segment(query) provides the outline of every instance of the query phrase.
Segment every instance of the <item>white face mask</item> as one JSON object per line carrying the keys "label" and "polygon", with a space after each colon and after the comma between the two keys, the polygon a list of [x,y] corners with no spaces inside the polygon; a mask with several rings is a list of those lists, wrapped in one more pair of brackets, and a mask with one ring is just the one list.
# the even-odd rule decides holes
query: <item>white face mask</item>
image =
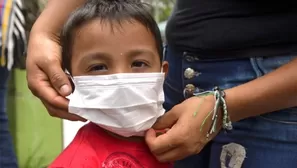
{"label": "white face mask", "polygon": [[105,129],[114,133],[125,137],[136,136],[144,136],[145,131],[152,127],[152,125],[156,122],[157,118],[164,114],[165,111],[162,105],[164,101],[163,85],[165,76],[164,73],[121,73],[121,74],[90,76],[77,76],[73,78],[75,89],[72,95],[70,96],[69,111],[82,117],[96,124]]}

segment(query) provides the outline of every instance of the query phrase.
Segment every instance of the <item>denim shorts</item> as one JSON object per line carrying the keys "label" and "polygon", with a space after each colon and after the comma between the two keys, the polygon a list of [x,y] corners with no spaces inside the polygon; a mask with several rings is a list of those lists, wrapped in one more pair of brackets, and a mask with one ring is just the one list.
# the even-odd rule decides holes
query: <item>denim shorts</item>
{"label": "denim shorts", "polygon": [[[297,168],[297,108],[291,108],[241,120],[233,124],[234,129],[229,133],[221,132],[197,155],[192,156],[175,163],[175,168],[281,168]],[[168,45],[165,56],[165,60],[169,62],[169,71],[165,81],[164,89],[165,93],[165,101],[164,106],[167,111],[177,104],[191,96],[193,92],[199,92],[213,89],[213,87],[218,86],[223,89],[231,88],[245,83],[262,76],[291,61],[296,56],[285,56],[263,57],[251,58],[229,59],[204,60],[199,59],[199,55],[185,51],[178,51]],[[283,80],[280,76],[279,80]]]}

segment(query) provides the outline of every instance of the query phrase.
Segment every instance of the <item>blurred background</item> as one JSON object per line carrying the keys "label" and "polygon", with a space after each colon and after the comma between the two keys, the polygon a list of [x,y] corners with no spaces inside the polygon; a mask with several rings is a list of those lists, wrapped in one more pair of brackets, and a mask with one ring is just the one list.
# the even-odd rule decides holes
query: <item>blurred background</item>
{"label": "blurred background", "polygon": [[[19,168],[42,168],[47,166],[69,143],[75,135],[77,131],[83,124],[79,122],[72,122],[50,117],[40,101],[31,94],[27,87],[26,76],[24,65],[24,60],[19,60],[17,68],[13,69],[9,79],[8,102],[7,111],[9,118],[10,129],[13,137],[15,150],[18,158]],[[166,24],[172,10],[175,0],[142,0],[152,5],[151,11],[158,23],[164,39],[165,41],[164,34]],[[24,6],[24,13],[26,21],[26,26],[25,26],[27,37],[34,22],[45,6],[47,2],[46,0],[23,0]]]}

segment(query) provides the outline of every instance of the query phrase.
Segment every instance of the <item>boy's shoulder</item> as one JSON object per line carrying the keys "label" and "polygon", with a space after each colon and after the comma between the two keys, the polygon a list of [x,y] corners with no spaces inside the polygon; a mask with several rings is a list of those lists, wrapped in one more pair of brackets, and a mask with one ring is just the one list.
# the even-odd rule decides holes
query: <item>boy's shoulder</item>
{"label": "boy's shoulder", "polygon": [[104,131],[98,126],[92,123],[88,123],[80,129],[74,139],[64,151],[60,155],[53,163],[49,168],[80,168],[84,167],[89,168],[108,168],[119,167],[119,166],[123,168],[127,167],[134,168],[169,168],[168,164],[162,164],[158,162],[150,152],[148,148],[144,142],[132,142],[118,139],[111,136]]}
{"label": "boy's shoulder", "polygon": [[[90,168],[93,166],[92,165],[96,164],[97,156],[96,152],[92,145],[92,141],[98,137],[92,138],[94,135],[95,131],[94,126],[89,123],[81,127],[72,141],[62,152],[54,161],[49,167],[50,168],[76,168],[85,167]],[[85,165],[88,164],[89,166]]]}

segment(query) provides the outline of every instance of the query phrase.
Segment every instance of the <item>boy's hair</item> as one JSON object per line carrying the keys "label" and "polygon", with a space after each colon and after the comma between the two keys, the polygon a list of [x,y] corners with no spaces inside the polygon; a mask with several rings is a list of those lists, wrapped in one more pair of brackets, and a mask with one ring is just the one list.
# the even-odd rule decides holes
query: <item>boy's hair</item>
{"label": "boy's hair", "polygon": [[81,7],[71,14],[63,29],[61,34],[62,56],[62,61],[63,67],[71,73],[71,68],[70,64],[71,60],[74,31],[81,26],[87,22],[94,19],[100,19],[105,22],[109,22],[112,26],[117,22],[120,26],[122,21],[131,21],[135,20],[145,26],[153,35],[155,39],[157,49],[160,56],[160,60],[162,63],[163,53],[163,46],[160,31],[156,22],[149,12],[147,4],[143,3],[139,0],[87,0],[87,2]]}

